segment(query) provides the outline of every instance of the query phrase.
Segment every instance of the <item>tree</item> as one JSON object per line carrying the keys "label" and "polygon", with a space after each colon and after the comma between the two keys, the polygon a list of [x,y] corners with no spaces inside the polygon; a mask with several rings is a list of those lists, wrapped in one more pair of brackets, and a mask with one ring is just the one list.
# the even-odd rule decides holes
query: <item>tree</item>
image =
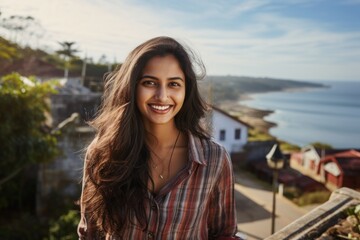
{"label": "tree", "polygon": [[12,44],[4,38],[0,37],[0,63],[2,63],[6,61],[11,61],[17,57],[19,55],[17,47],[15,44]]}
{"label": "tree", "polygon": [[[14,42],[24,46],[28,45],[32,37],[35,37],[37,41],[43,36],[45,31],[39,22],[35,18],[31,16],[12,15],[8,17],[0,19],[0,27],[6,29],[10,34],[10,39]],[[0,14],[1,17],[1,11]]]}
{"label": "tree", "polygon": [[0,78],[0,140],[1,144],[0,159],[0,208],[8,205],[10,196],[17,195],[17,186],[6,187],[10,184],[15,184],[12,180],[19,176],[23,169],[34,164],[50,161],[58,154],[57,141],[55,136],[50,133],[50,129],[46,124],[46,115],[49,110],[47,98],[50,94],[56,93],[55,88],[56,83],[52,82],[39,83],[33,78],[25,78],[15,73]]}
{"label": "tree", "polygon": [[59,53],[58,54],[63,56],[64,58],[65,65],[64,70],[64,77],[67,78],[68,78],[68,73],[70,66],[70,59],[74,57],[75,57],[75,53],[79,52],[79,50],[73,48],[73,44],[74,46],[75,42],[69,42],[65,41],[63,42],[59,42],[59,43],[62,47],[63,48],[55,52]]}

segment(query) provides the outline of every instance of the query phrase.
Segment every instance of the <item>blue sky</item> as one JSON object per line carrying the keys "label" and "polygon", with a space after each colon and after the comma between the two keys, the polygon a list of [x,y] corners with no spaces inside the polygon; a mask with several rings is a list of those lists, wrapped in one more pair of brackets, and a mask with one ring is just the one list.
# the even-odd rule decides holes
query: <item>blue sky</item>
{"label": "blue sky", "polygon": [[[190,46],[202,59],[209,75],[230,75],[283,78],[301,80],[360,80],[360,0],[199,0],[170,0],[166,1],[134,0],[0,0],[0,8],[3,18],[12,15],[30,15],[36,18],[46,30],[45,35],[35,41],[38,45],[50,51],[60,48],[57,41],[75,41],[81,51],[78,55],[92,57],[96,61],[104,53],[109,61],[123,61],[129,52],[137,45],[150,38],[161,35],[171,36]],[[0,29],[0,34],[8,36],[8,32]]]}

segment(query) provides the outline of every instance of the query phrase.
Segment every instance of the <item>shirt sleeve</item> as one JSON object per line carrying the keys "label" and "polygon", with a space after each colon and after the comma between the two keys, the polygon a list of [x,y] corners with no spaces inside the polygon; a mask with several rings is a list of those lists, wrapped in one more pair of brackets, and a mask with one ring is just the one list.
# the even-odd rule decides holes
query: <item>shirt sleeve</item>
{"label": "shirt sleeve", "polygon": [[209,239],[233,239],[238,239],[235,236],[237,229],[236,209],[234,197],[234,179],[232,166],[230,158],[227,152],[223,148],[222,158],[220,162],[220,166],[221,170],[212,193],[210,201],[210,206],[208,222],[209,234]]}

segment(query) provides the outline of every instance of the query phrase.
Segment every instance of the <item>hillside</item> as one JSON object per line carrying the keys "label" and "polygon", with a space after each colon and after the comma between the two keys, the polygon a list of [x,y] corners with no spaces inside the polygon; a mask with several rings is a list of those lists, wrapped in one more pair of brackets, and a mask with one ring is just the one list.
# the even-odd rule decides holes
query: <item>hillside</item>
{"label": "hillside", "polygon": [[[33,49],[29,47],[23,47],[0,36],[0,76],[8,74],[12,72],[17,72],[25,76],[33,75],[44,79],[49,78],[60,78],[64,77],[64,67],[68,65],[69,71],[69,77],[76,78],[80,78],[81,76],[84,65],[83,59],[75,55],[73,55],[67,63],[62,56],[56,53],[49,53],[39,49]],[[86,62],[86,68],[85,85],[95,91],[102,91],[103,77],[109,70],[109,65],[102,63],[95,63],[91,60]],[[113,63],[110,67],[113,69],[119,64]]]}
{"label": "hillside", "polygon": [[242,97],[249,94],[266,92],[275,91],[282,91],[290,89],[306,88],[327,87],[321,84],[302,81],[285,80],[270,78],[247,77],[239,76],[208,76],[205,80],[202,87],[202,92],[207,95],[212,94],[212,98],[215,104],[218,104],[224,101],[235,101]]}
{"label": "hillside", "polygon": [[0,36],[0,49],[2,53],[0,56],[0,75],[4,75],[13,72],[18,72],[23,75],[27,76],[30,75],[34,75],[42,77],[55,77],[63,75],[62,65],[61,61],[58,56],[49,54],[39,49],[35,50],[29,47],[22,47],[5,39]]}

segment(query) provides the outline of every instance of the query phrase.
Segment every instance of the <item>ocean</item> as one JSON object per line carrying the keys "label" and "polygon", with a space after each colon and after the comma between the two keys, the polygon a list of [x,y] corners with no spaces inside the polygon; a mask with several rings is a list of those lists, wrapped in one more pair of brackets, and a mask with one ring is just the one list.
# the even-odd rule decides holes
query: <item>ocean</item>
{"label": "ocean", "polygon": [[270,129],[270,133],[280,139],[300,146],[304,146],[312,142],[320,142],[329,144],[336,148],[360,148],[360,81],[356,82],[344,81],[328,81],[326,82],[318,82],[330,86],[327,88],[311,88],[302,90],[264,93],[249,95],[253,99],[247,100],[242,100],[241,103],[250,107],[267,110],[271,110],[275,111],[264,119],[276,123],[276,127]]}

